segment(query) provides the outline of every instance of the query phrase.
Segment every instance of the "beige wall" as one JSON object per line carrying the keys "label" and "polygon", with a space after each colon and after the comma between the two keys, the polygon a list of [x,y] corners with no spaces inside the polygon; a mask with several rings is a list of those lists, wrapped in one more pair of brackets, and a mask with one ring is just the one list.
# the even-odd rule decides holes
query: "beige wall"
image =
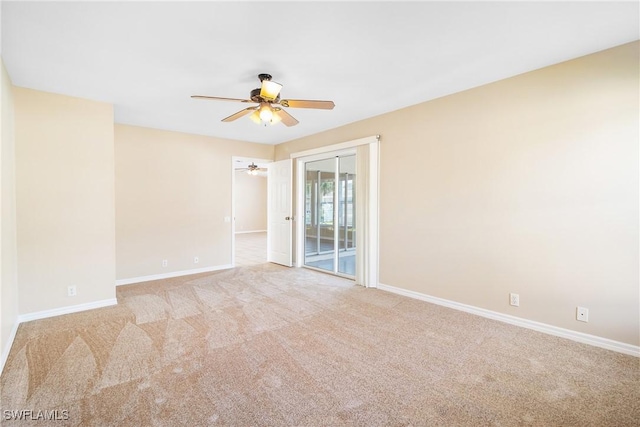
{"label": "beige wall", "polygon": [[[225,222],[225,217],[231,218],[231,201],[232,156],[272,159],[274,150],[272,146],[123,125],[115,125],[116,166],[116,209],[117,279],[127,279],[197,269],[229,265],[231,261],[231,222]],[[162,268],[162,260],[168,260],[168,267]],[[194,264],[195,256],[199,257],[199,264]]]}
{"label": "beige wall", "polygon": [[[109,104],[14,87],[15,107],[17,209],[19,304],[21,314],[101,301],[115,298],[115,245],[113,107]],[[71,285],[77,286],[77,297],[68,297],[66,288]]]}
{"label": "beige wall", "polygon": [[262,231],[266,231],[267,227],[267,177],[259,175],[255,176],[248,175],[245,171],[235,171],[234,191],[235,209],[235,232]]}
{"label": "beige wall", "polygon": [[[639,89],[638,42],[611,49],[277,146],[276,160],[287,158],[290,153],[380,133],[381,137],[380,238],[380,283],[635,345],[639,345],[639,185]],[[589,323],[575,321],[576,305],[589,308]],[[520,293],[520,308],[508,305],[508,292]]]}
{"label": "beige wall", "polygon": [[0,294],[0,349],[3,359],[8,353],[12,331],[16,327],[18,318],[17,250],[16,245],[16,205],[15,182],[15,145],[14,122],[13,91],[12,85],[3,63],[0,62],[1,73],[0,90],[0,147],[1,145],[0,156],[1,161],[0,168],[1,195],[0,200],[1,211],[0,236],[1,279]]}

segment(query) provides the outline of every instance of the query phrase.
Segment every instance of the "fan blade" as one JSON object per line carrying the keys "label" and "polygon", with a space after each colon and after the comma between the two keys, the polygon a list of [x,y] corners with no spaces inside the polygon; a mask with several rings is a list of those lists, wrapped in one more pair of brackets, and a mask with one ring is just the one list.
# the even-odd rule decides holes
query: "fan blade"
{"label": "fan blade", "polygon": [[284,110],[280,108],[274,108],[274,114],[278,116],[283,124],[289,127],[297,125],[300,122],[292,116],[287,112]]}
{"label": "fan blade", "polygon": [[240,102],[248,103],[252,103],[255,102],[249,99],[238,99],[234,98],[216,97],[210,96],[192,95],[191,98],[196,99],[217,100],[227,101]]}
{"label": "fan blade", "polygon": [[250,107],[235,113],[223,119],[222,118],[222,122],[230,122],[235,120],[248,114],[253,111],[257,110],[258,107]]}
{"label": "fan blade", "polygon": [[285,107],[296,108],[326,109],[329,110],[334,109],[335,105],[333,101],[307,100],[280,100],[279,104]]}

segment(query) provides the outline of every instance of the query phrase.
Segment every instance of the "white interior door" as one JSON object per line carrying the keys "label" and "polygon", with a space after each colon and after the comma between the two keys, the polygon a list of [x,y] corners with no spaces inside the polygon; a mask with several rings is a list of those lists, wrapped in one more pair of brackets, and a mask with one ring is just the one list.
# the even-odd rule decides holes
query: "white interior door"
{"label": "white interior door", "polygon": [[271,262],[291,267],[292,263],[292,171],[292,163],[291,159],[288,159],[268,164],[268,225],[267,234],[268,238],[267,251],[267,260]]}

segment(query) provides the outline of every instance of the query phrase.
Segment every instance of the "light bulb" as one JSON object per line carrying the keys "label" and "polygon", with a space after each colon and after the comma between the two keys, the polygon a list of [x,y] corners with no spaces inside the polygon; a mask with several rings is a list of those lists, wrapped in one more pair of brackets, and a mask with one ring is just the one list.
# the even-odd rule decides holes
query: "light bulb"
{"label": "light bulb", "polygon": [[264,104],[260,109],[260,111],[259,115],[261,120],[265,123],[269,123],[273,117],[273,113],[269,105],[268,104]]}
{"label": "light bulb", "polygon": [[276,109],[271,110],[273,111],[273,116],[270,123],[272,124],[270,125],[274,125],[280,122],[282,119],[278,112],[280,110],[276,108]]}
{"label": "light bulb", "polygon": [[257,110],[250,115],[250,119],[255,123],[258,124],[262,124],[262,122],[260,116],[260,112],[261,111]]}

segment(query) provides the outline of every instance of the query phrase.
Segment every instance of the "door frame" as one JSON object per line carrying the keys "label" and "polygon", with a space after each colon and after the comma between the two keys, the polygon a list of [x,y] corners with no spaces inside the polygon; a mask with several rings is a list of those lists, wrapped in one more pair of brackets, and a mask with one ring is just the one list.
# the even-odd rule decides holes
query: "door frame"
{"label": "door frame", "polygon": [[[264,159],[252,157],[236,156],[232,156],[231,163],[231,238],[231,249],[232,253],[231,260],[231,266],[235,267],[236,244],[235,233],[236,224],[235,217],[236,212],[235,175],[236,171],[235,167],[237,161],[261,163],[272,163],[273,159]],[[268,185],[268,175],[267,178],[267,187]]]}
{"label": "door frame", "polygon": [[368,163],[368,197],[365,231],[367,238],[367,250],[364,259],[365,274],[359,275],[365,287],[377,288],[379,265],[379,170],[380,162],[379,149],[380,135],[363,138],[290,154],[290,158],[295,159],[296,168],[295,173],[296,182],[295,197],[295,240],[296,244],[294,265],[299,268],[304,266],[304,219],[305,184],[304,164],[309,161],[324,159],[333,155],[354,154],[357,146],[369,144]]}

